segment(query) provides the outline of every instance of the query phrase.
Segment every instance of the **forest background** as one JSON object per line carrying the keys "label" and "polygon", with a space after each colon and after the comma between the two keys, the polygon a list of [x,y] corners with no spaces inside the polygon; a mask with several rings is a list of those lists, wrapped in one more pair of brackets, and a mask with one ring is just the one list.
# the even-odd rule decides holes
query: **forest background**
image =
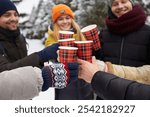
{"label": "forest background", "polygon": [[[22,32],[26,38],[31,39],[42,39],[44,40],[47,36],[47,30],[48,26],[52,23],[51,20],[51,9],[55,4],[64,3],[71,7],[71,8],[74,12],[76,20],[80,26],[82,28],[88,25],[93,24],[97,24],[99,30],[105,27],[105,19],[107,15],[107,11],[108,7],[107,0],[12,0],[17,6],[20,13],[20,25]],[[146,14],[148,15],[147,20],[147,24],[149,24],[150,26],[150,0],[136,0],[136,2],[138,2],[144,7],[145,11]],[[30,4],[25,4],[28,2]],[[31,7],[29,9],[29,6],[33,6]]]}

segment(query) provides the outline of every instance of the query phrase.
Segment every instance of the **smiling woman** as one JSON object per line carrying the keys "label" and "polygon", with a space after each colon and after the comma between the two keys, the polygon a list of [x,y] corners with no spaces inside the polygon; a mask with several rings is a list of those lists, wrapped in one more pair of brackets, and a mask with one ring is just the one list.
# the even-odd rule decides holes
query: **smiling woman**
{"label": "smiling woman", "polygon": [[71,28],[71,17],[68,15],[64,15],[60,16],[57,20],[57,24],[60,28],[60,29],[65,31],[66,30],[70,30]]}
{"label": "smiling woman", "polygon": [[[75,19],[74,14],[70,7],[64,4],[56,4],[58,5],[54,5],[52,9],[52,18],[53,24],[48,27],[48,34],[49,34],[47,39],[45,43],[45,46],[49,46],[54,43],[57,43],[59,39],[60,35],[59,34],[60,31],[70,31],[74,33],[73,35],[74,36],[69,38],[75,38],[76,41],[86,40],[82,33],[81,32],[79,25],[75,22]],[[81,80],[75,80],[75,81],[69,84],[68,87],[67,87],[63,89],[56,89],[55,92],[55,99],[58,100],[70,100],[87,99],[93,99],[93,92],[91,90],[91,86],[85,82]]]}
{"label": "smiling woman", "polygon": [[75,17],[73,12],[70,8],[70,7],[64,4],[59,4],[54,6],[53,5],[52,12],[52,18],[53,24],[51,24],[48,28],[48,37],[45,42],[45,45],[46,47],[54,43],[58,42],[59,38],[59,31],[70,31],[76,33],[73,36],[74,39],[75,37],[75,40],[86,40],[82,33],[81,32],[79,25],[75,22]]}

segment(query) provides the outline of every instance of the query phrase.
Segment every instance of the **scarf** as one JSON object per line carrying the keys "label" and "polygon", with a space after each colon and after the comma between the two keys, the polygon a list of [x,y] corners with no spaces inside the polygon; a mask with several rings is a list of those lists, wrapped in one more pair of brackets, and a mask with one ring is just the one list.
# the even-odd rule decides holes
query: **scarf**
{"label": "scarf", "polygon": [[133,10],[125,14],[118,18],[115,18],[114,16],[113,20],[110,16],[106,18],[106,24],[109,30],[112,32],[117,34],[122,35],[132,32],[139,29],[140,28],[144,25],[146,20],[146,16],[143,9],[142,9],[140,5],[135,5],[133,8]]}
{"label": "scarf", "polygon": [[0,28],[0,33],[6,36],[6,38],[10,41],[16,42],[15,41],[20,34],[20,31],[18,27],[17,30],[12,31],[7,29],[5,29],[1,27]]}

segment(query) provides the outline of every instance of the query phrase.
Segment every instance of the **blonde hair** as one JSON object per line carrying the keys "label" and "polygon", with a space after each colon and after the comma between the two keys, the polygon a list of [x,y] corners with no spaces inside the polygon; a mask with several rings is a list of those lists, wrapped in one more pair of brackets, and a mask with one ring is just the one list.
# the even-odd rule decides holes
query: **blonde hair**
{"label": "blonde hair", "polygon": [[[80,28],[78,24],[76,23],[74,19],[72,19],[72,26],[75,31],[76,35],[75,40],[78,41],[85,41],[86,39],[82,33]],[[59,40],[59,33],[60,29],[58,25],[56,24],[58,23],[54,23],[54,31],[53,29],[54,33],[54,38],[57,40]]]}

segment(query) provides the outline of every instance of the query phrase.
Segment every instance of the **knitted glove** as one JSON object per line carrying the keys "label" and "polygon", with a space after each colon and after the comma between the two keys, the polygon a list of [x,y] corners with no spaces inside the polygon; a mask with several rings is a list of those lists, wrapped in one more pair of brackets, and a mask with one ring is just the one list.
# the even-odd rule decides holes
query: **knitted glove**
{"label": "knitted glove", "polygon": [[45,48],[42,50],[36,53],[38,54],[40,59],[42,62],[46,62],[50,60],[50,59],[57,60],[57,52],[59,44],[57,43],[56,43],[52,45],[47,47],[48,48]]}
{"label": "knitted glove", "polygon": [[105,62],[98,60],[97,59],[97,63],[99,67],[99,70],[102,71],[107,72],[108,70],[107,64]]}
{"label": "knitted glove", "polygon": [[65,64],[59,63],[55,63],[51,65],[43,67],[42,71],[42,75],[44,83],[43,84],[42,91],[44,91],[48,89],[50,87],[54,87],[58,89],[61,89],[66,87],[72,80],[76,80],[78,77],[78,63],[74,62],[75,63],[69,63]]}
{"label": "knitted glove", "polygon": [[78,76],[78,68],[79,64],[76,62],[73,62],[69,63],[64,63],[66,67],[69,71],[70,78],[69,83],[74,80],[77,80]]}

